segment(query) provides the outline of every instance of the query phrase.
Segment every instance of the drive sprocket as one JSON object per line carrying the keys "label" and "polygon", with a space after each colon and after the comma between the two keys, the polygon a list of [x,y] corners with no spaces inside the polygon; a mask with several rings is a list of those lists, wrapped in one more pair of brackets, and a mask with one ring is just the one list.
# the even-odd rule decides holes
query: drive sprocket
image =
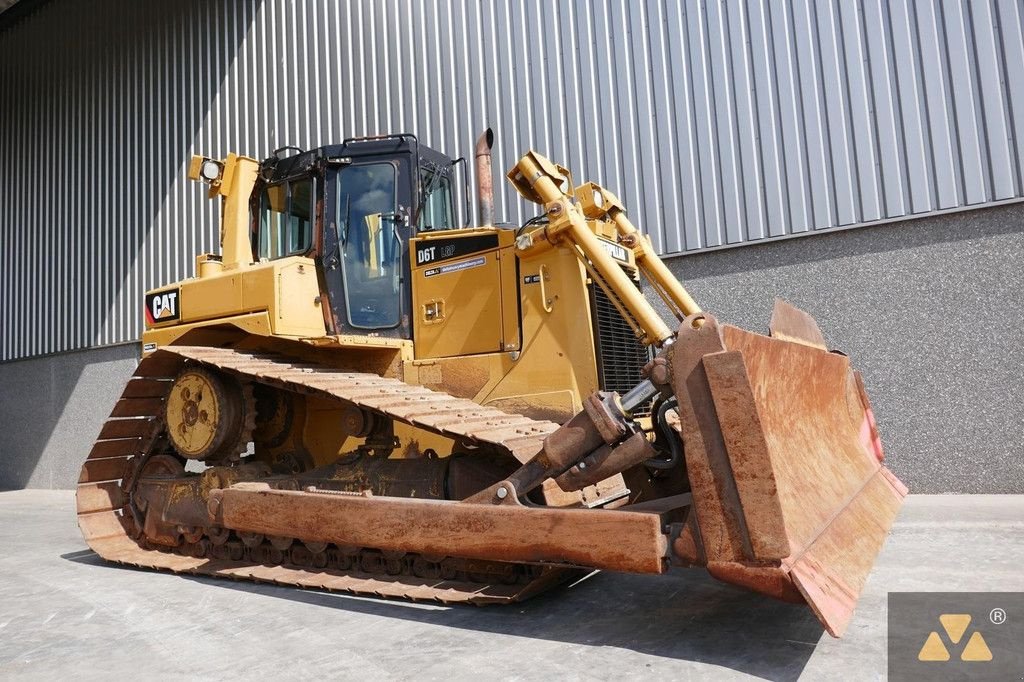
{"label": "drive sprocket", "polygon": [[227,375],[204,367],[187,366],[176,376],[166,401],[164,415],[167,435],[176,452],[186,459],[222,462],[237,459],[246,449],[255,425],[255,405],[250,387]]}

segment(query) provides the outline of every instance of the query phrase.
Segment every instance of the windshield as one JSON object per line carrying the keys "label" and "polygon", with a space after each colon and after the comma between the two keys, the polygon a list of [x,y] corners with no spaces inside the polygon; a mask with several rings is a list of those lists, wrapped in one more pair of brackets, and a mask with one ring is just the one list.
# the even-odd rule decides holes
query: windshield
{"label": "windshield", "polygon": [[337,216],[348,322],[354,327],[372,329],[396,327],[399,323],[401,298],[399,286],[402,248],[397,232],[396,213],[396,169],[392,163],[370,163],[343,167],[336,175]]}

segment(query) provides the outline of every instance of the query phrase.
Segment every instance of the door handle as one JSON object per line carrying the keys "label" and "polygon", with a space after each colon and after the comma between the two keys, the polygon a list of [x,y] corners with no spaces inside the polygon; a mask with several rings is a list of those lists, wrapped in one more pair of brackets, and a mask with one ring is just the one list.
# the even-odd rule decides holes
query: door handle
{"label": "door handle", "polygon": [[547,265],[541,264],[539,270],[539,276],[540,290],[543,308],[547,313],[551,313],[553,310],[552,304],[553,300],[547,297],[545,281],[548,279]]}

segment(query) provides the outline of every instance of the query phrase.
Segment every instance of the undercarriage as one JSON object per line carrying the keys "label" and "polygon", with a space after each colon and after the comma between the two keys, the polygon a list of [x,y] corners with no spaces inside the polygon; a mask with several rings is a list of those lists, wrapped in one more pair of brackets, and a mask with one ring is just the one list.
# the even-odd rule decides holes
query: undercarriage
{"label": "undercarriage", "polygon": [[[447,555],[440,545],[467,546],[466,540],[480,534],[477,504],[463,521],[434,535],[435,552],[414,552],[380,547],[390,525],[396,546],[416,546],[415,531],[400,528],[401,506],[420,500],[459,501],[502,479],[535,454],[545,437],[558,425],[505,414],[468,401],[375,375],[339,371],[270,354],[197,347],[178,347],[145,359],[127,385],[83,468],[78,495],[79,522],[91,547],[106,559],[138,566],[392,597],[457,602],[487,603],[519,600],[580,574],[579,569],[553,559],[594,559],[586,553],[563,552],[531,563]],[[229,451],[218,452],[201,472],[186,472],[187,461],[175,447],[165,416],[168,406],[198,419],[200,412],[194,405],[179,405],[172,389],[189,391],[196,369],[210,376],[223,375],[225,384],[246,382],[234,395],[237,411],[253,422],[241,430],[245,437],[273,425],[273,410],[265,422],[254,422],[252,392],[256,390],[265,404],[289,395],[326,395],[375,422],[375,426],[354,431],[366,436],[362,445],[329,464],[298,471],[301,456],[264,458]],[[214,525],[211,511],[227,488],[234,492],[296,492],[301,499],[326,499],[333,508],[378,496],[382,514],[377,523],[355,510],[373,547],[311,539],[309,531],[299,538]],[[394,420],[452,438],[461,451],[410,459],[388,458],[397,445],[392,434]],[[541,530],[529,517],[504,519],[505,532],[522,540]],[[285,525],[309,513],[300,505],[271,521]],[[489,556],[503,543],[492,525],[485,540]],[[634,571],[636,562],[625,555],[620,568]],[[647,561],[646,569],[660,569],[661,561]]]}

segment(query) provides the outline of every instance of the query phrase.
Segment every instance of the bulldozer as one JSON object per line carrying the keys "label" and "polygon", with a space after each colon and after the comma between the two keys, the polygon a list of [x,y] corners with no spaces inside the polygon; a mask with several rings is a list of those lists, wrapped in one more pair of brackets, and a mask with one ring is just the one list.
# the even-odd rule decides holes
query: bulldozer
{"label": "bulldozer", "polygon": [[[463,159],[453,159],[406,134],[356,138],[310,150],[283,148],[266,158],[193,156],[187,171],[220,206],[220,253],[197,255],[195,276],[145,292],[141,358],[81,468],[76,500],[79,526],[90,548],[108,561],[135,566],[393,598],[479,604],[516,602],[595,570],[661,574],[675,567],[701,567],[725,583],[810,607],[829,634],[840,637],[908,489],[884,466],[881,440],[863,382],[846,355],[829,349],[812,316],[778,299],[766,335],[731,326],[700,309],[611,191],[591,181],[575,185],[570,171],[535,151],[526,152],[506,175],[513,188],[541,210],[523,225],[495,224],[491,161],[493,134],[488,129],[474,148],[477,183],[471,191]],[[460,165],[466,199],[464,224],[457,224]],[[478,226],[470,226],[470,195],[476,194]],[[651,301],[659,298],[670,325]]]}

